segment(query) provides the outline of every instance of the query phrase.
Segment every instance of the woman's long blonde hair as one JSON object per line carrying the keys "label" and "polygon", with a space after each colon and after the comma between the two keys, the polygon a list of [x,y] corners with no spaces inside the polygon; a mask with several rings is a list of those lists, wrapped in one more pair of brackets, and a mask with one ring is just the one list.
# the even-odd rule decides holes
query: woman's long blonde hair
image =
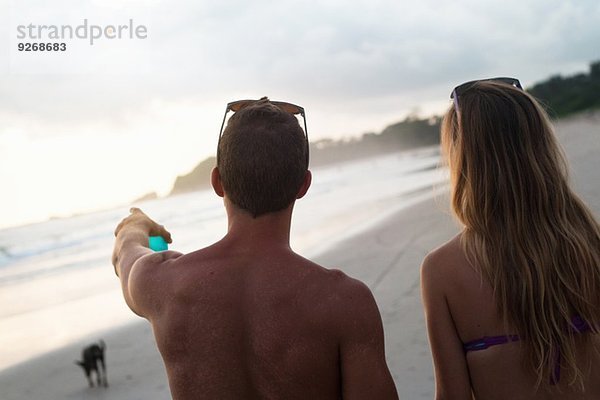
{"label": "woman's long blonde hair", "polygon": [[460,96],[458,115],[454,107],[449,109],[442,124],[442,146],[450,168],[452,189],[451,198],[453,211],[464,225],[462,245],[469,260],[492,286],[497,307],[507,326],[520,336],[524,351],[524,360],[537,376],[537,386],[549,384],[558,362],[569,378],[569,385],[577,384],[582,390],[586,363],[576,357],[576,343],[592,344],[590,334],[577,334],[571,322],[573,317],[581,317],[596,334],[600,326],[600,227],[593,215],[569,187],[566,163],[547,116],[534,99],[524,91],[504,84],[486,81],[477,83]]}

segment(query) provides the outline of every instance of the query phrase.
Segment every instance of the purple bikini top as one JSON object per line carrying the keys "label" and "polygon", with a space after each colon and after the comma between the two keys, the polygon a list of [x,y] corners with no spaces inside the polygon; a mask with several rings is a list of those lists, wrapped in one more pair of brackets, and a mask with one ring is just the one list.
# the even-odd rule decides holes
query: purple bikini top
{"label": "purple bikini top", "polygon": [[[464,343],[463,348],[465,352],[473,351],[484,350],[492,346],[499,345],[511,342],[519,341],[520,339],[518,335],[504,335],[502,336],[487,336]],[[578,316],[571,318],[570,330],[575,333],[583,333],[592,330],[588,323]],[[556,384],[560,378],[560,350],[557,354],[557,359],[555,363],[554,375],[551,378],[551,384]]]}
{"label": "purple bikini top", "polygon": [[[467,342],[462,345],[465,352],[483,350],[493,346],[521,340],[518,335],[503,335],[501,336],[488,336]],[[589,331],[591,329],[588,323],[581,318],[577,316],[572,318],[570,328],[575,333],[581,333]]]}

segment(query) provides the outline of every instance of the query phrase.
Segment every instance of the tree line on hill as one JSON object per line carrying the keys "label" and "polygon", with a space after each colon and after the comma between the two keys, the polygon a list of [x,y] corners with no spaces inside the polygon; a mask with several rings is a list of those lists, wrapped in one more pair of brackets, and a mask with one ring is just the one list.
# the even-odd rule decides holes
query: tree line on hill
{"label": "tree line on hill", "polygon": [[527,90],[541,102],[552,117],[559,118],[583,111],[600,108],[600,60],[590,64],[590,69],[588,73],[579,73],[571,76],[565,77],[558,75],[553,76],[546,80],[536,84]]}

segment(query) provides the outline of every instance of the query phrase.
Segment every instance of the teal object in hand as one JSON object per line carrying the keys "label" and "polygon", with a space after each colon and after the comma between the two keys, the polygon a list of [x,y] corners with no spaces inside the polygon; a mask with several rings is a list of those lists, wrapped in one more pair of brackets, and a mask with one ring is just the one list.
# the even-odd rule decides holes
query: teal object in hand
{"label": "teal object in hand", "polygon": [[168,245],[166,241],[160,236],[150,236],[149,239],[149,248],[153,250],[154,251],[163,251],[168,250]]}

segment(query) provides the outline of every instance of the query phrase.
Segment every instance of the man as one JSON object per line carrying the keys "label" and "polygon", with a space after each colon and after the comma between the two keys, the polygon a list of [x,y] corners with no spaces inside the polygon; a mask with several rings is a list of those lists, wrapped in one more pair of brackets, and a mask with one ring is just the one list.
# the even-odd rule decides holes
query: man
{"label": "man", "polygon": [[223,198],[228,218],[228,231],[224,238],[209,247],[187,254],[170,251],[155,253],[147,248],[149,235],[160,235],[171,243],[171,234],[136,208],[117,226],[113,263],[120,279],[126,302],[135,313],[149,320],[166,367],[173,399],[397,399],[396,389],[385,361],[383,329],[380,315],[371,292],[365,285],[337,270],[328,270],[294,253],[289,244],[291,217],[295,200],[304,196],[311,184],[311,174],[308,170],[308,141],[294,114],[304,114],[303,108],[287,103],[272,102],[265,98],[260,100],[229,103],[227,111],[235,111],[219,141],[216,168],[212,170],[211,182],[216,194]]}

